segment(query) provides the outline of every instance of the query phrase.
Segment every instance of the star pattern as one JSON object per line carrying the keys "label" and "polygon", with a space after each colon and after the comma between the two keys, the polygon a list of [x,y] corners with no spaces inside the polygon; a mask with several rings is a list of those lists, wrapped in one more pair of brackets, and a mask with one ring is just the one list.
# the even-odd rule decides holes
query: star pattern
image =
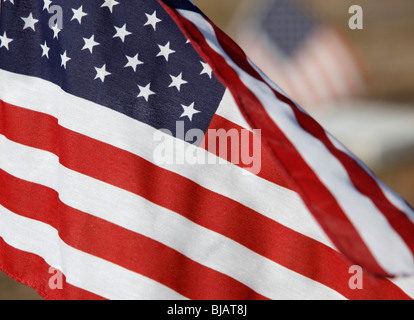
{"label": "star pattern", "polygon": [[58,24],[54,24],[56,25],[52,26],[52,28],[51,28],[53,32],[53,38],[59,39],[59,34],[61,31],[61,30],[58,26]]}
{"label": "star pattern", "polygon": [[94,40],[95,35],[92,35],[89,39],[85,38],[83,38],[85,44],[82,49],[82,50],[86,50],[86,49],[90,50],[90,53],[93,53],[93,48],[98,45],[100,44]]}
{"label": "star pattern", "polygon": [[66,70],[67,64],[67,62],[71,60],[71,58],[67,56],[67,52],[65,49],[65,51],[61,56],[60,54],[61,58],[61,66],[63,66]]}
{"label": "star pattern", "polygon": [[124,24],[122,28],[121,26],[120,28],[115,26],[116,31],[116,35],[115,33],[114,38],[119,37],[123,43],[124,41],[125,43],[125,37],[132,34],[132,33],[126,30],[126,24]]}
{"label": "star pattern", "polygon": [[96,73],[97,73],[94,80],[99,79],[103,82],[105,81],[105,77],[111,75],[106,69],[106,64],[105,64],[100,68],[95,67]]}
{"label": "star pattern", "polygon": [[188,117],[189,120],[192,121],[195,114],[199,113],[201,112],[195,109],[194,108],[195,103],[194,102],[189,105],[190,106],[181,105],[184,111],[181,116],[181,118],[184,117]]}
{"label": "star pattern", "polygon": [[200,74],[200,75],[207,74],[211,80],[212,76],[212,69],[209,64],[206,63],[202,61],[199,62],[202,64],[203,69]]}
{"label": "star pattern", "polygon": [[126,56],[128,62],[125,66],[125,68],[130,67],[136,72],[137,65],[140,65],[145,63],[141,61],[138,58],[138,54],[137,54],[133,57]]}
{"label": "star pattern", "polygon": [[159,45],[160,52],[158,53],[157,57],[162,56],[165,58],[168,63],[169,58],[169,54],[170,56],[173,52],[174,53],[176,52],[170,48],[170,42],[168,42],[165,46]]}
{"label": "star pattern", "polygon": [[31,12],[28,17],[22,19],[24,22],[23,30],[30,28],[34,31],[35,31],[35,24],[40,20],[34,19],[34,18]]}
{"label": "star pattern", "polygon": [[83,6],[81,6],[77,9],[72,9],[73,13],[73,17],[72,17],[71,21],[76,20],[81,24],[82,22],[82,18],[88,15],[87,13],[83,12]]}
{"label": "star pattern", "polygon": [[119,4],[120,3],[114,0],[104,0],[104,2],[101,7],[105,7],[109,8],[109,9],[112,14],[113,10],[113,7]]}
{"label": "star pattern", "polygon": [[50,48],[47,45],[46,40],[42,46],[42,44],[40,45],[42,49],[42,57],[46,56],[49,60],[49,52]]}
{"label": "star pattern", "polygon": [[150,87],[151,83],[147,84],[149,85],[144,86],[146,87],[138,85],[140,91],[137,97],[142,97],[148,102],[150,96],[155,94],[154,92],[150,90]]}
{"label": "star pattern", "polygon": [[9,50],[9,44],[14,40],[12,39],[7,37],[7,35],[5,31],[3,35],[4,36],[0,36],[0,48],[4,47],[5,48],[8,50]]}
{"label": "star pattern", "polygon": [[163,21],[156,17],[156,11],[154,11],[152,15],[147,14],[147,13],[145,14],[148,20],[147,21],[144,25],[144,26],[151,25],[153,28],[155,32],[156,30],[156,24]]}
{"label": "star pattern", "polygon": [[50,0],[45,0],[42,2],[44,2],[43,6],[43,10],[47,10],[48,11],[50,10],[50,6],[52,3],[52,1]]}
{"label": "star pattern", "polygon": [[183,81],[182,74],[181,72],[177,77],[170,75],[170,76],[172,80],[171,85],[170,83],[169,87],[176,87],[179,92],[180,90],[182,85],[188,83],[188,82],[184,80]]}
{"label": "star pattern", "polygon": [[[148,0],[148,3],[157,5],[146,6],[145,11],[137,5],[133,15],[128,16],[133,4],[127,6],[119,0],[92,0],[85,2],[54,0],[45,0],[37,2],[18,11],[10,9],[15,5],[13,0],[5,0],[7,4],[2,7],[2,14],[16,15],[14,23],[0,25],[0,68],[7,70],[8,60],[15,56],[21,61],[33,61],[34,65],[27,67],[29,71],[59,85],[67,83],[65,90],[90,100],[99,99],[98,103],[117,110],[157,128],[175,128],[175,121],[185,121],[190,127],[185,130],[201,126],[205,131],[220,102],[220,95],[225,93],[222,84],[215,78],[209,65],[203,61],[177,27],[174,22],[155,0]],[[53,21],[54,25],[49,25],[51,15],[49,11],[53,5],[63,6],[65,14],[62,21]],[[203,89],[210,98],[210,93],[215,90],[219,91],[218,98],[204,101],[201,97]],[[96,21],[105,19],[108,23],[105,28],[97,29]],[[170,31],[175,28],[176,32],[172,37]],[[123,109],[116,109],[118,106],[129,106]],[[161,116],[155,116],[153,112],[160,112]],[[27,74],[25,70],[19,73]],[[52,71],[54,75],[47,75]]]}

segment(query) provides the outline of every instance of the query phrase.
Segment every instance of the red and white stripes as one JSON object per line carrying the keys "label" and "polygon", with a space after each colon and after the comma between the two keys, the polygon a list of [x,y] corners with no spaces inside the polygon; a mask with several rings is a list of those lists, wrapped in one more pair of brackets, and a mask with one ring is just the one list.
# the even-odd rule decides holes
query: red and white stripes
{"label": "red and white stripes", "polygon": [[412,274],[414,266],[413,252],[414,232],[412,221],[413,212],[411,208],[403,212],[393,205],[386,197],[374,178],[350,156],[334,146],[323,129],[310,117],[279,91],[277,87],[266,81],[264,75],[254,68],[238,47],[202,15],[192,11],[167,9],[185,33],[194,41],[199,52],[212,66],[220,78],[232,93],[246,119],[253,128],[261,128],[265,140],[272,150],[275,159],[285,168],[308,207],[333,241],[348,258],[376,274],[389,275],[397,275]]}
{"label": "red and white stripes", "polygon": [[[58,87],[43,80],[0,71],[1,90],[0,154],[8,156],[0,158],[1,235],[5,249],[38,262],[39,257],[50,266],[60,266],[66,281],[63,292],[58,290],[45,293],[46,283],[30,284],[50,298],[94,295],[109,299],[125,298],[158,299],[324,299],[393,297],[410,298],[391,282],[366,275],[364,292],[355,292],[348,287],[349,264],[331,245],[312,218],[297,193],[283,186],[284,178],[265,168],[273,163],[263,163],[267,177],[241,175],[242,168],[232,164],[204,168],[202,174],[187,166],[158,167],[151,162],[151,128],[121,114],[67,94]],[[226,122],[226,126],[238,127],[231,121],[216,115],[216,121]],[[2,265],[6,272],[18,278],[12,270],[18,267]],[[29,96],[16,94],[21,90],[33,93]],[[234,182],[238,187],[237,191],[231,187]],[[39,86],[44,89],[41,93],[36,90]],[[143,136],[149,139],[135,139]]]}
{"label": "red and white stripes", "polygon": [[[348,286],[350,266],[356,262],[372,272],[384,275],[412,273],[412,211],[402,200],[383,185],[313,120],[280,92],[277,86],[269,83],[238,49],[201,15],[188,11],[176,11],[165,6],[202,56],[209,62],[228,89],[209,128],[241,129],[261,128],[265,146],[262,151],[262,171],[256,175],[246,175],[244,167],[229,162],[224,165],[202,165],[156,164],[153,155],[156,144],[153,139],[156,129],[112,110],[69,94],[56,85],[41,79],[0,70],[0,268],[16,279],[33,287],[46,298],[106,299],[410,299],[414,292],[409,282],[396,282],[364,272],[364,290],[353,290]],[[47,286],[49,266],[59,267],[64,276],[63,290],[52,290]],[[175,144],[186,144],[182,140],[166,135]],[[199,151],[207,154],[208,150],[199,147]]]}

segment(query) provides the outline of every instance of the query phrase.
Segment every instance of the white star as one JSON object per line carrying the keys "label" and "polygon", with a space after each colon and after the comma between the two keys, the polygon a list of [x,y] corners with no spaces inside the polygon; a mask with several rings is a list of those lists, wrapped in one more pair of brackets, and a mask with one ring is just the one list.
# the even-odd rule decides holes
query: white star
{"label": "white star", "polygon": [[147,16],[148,20],[144,25],[144,26],[151,25],[153,28],[155,32],[156,28],[156,24],[162,21],[163,20],[158,19],[156,15],[156,11],[153,11],[155,12],[151,15],[150,15],[146,13],[144,14]]}
{"label": "white star", "polygon": [[61,66],[63,66],[66,70],[66,64],[70,59],[71,61],[71,58],[67,56],[67,51],[65,51],[64,54],[60,55],[61,57]]}
{"label": "white star", "polygon": [[44,0],[43,10],[47,10],[48,11],[50,10],[50,6],[52,2],[51,0]]}
{"label": "white star", "polygon": [[34,32],[35,30],[35,25],[39,20],[33,18],[33,16],[31,12],[28,17],[24,18],[20,18],[24,21],[24,25],[23,30],[27,29],[25,28],[31,28]]}
{"label": "white star", "polygon": [[104,7],[108,7],[111,13],[112,13],[113,9],[113,6],[117,5],[120,3],[114,0],[104,0],[104,4],[102,4],[101,8]]}
{"label": "white star", "polygon": [[101,44],[99,44],[99,43],[94,40],[94,35],[92,35],[89,39],[85,38],[83,38],[85,44],[82,49],[82,50],[89,49],[91,54],[92,52],[93,54],[93,47]]}
{"label": "white star", "polygon": [[200,75],[205,74],[207,74],[210,78],[211,80],[212,76],[212,69],[208,63],[204,63],[203,61],[200,61],[201,65],[202,63],[203,69],[200,74]]}
{"label": "white star", "polygon": [[58,34],[60,33],[61,29],[60,30],[57,24],[56,24],[52,27],[53,33],[54,31],[53,39],[57,38],[58,40]]}
{"label": "white star", "polygon": [[49,58],[49,52],[50,48],[47,45],[46,40],[45,42],[42,46],[42,44],[40,45],[43,51],[42,53],[42,57],[45,56],[48,58]]}
{"label": "white star", "polygon": [[106,76],[110,75],[112,73],[107,72],[106,69],[106,64],[105,64],[100,68],[96,68],[95,66],[95,69],[97,73],[96,78],[95,76],[95,80],[99,78],[103,83],[104,81]]}
{"label": "white star", "polygon": [[8,50],[9,50],[9,46],[8,46],[10,42],[14,41],[13,40],[12,38],[8,38],[6,32],[4,32],[3,36],[0,36],[0,42],[1,40],[0,48],[4,47]]}
{"label": "white star", "polygon": [[169,87],[173,87],[175,86],[180,92],[181,85],[188,83],[188,82],[182,79],[182,73],[181,73],[176,77],[175,77],[171,75],[170,76],[172,80],[172,82],[169,86]]}
{"label": "white star", "polygon": [[170,49],[170,42],[169,42],[164,46],[158,45],[160,49],[160,51],[157,56],[164,56],[166,60],[167,62],[169,58],[169,55],[175,52],[175,51]]}
{"label": "white star", "polygon": [[113,38],[118,37],[124,42],[125,41],[125,37],[131,34],[133,34],[132,33],[126,30],[126,24],[124,24],[124,26],[120,28],[116,27],[115,26],[116,32],[116,33],[113,37]]}
{"label": "white star", "polygon": [[77,9],[72,9],[73,13],[74,13],[72,18],[71,21],[76,20],[74,19],[78,20],[79,24],[81,24],[81,21],[84,16],[88,15],[87,13],[83,12],[83,6],[79,6],[81,7]]}
{"label": "white star", "polygon": [[143,87],[138,85],[140,92],[137,97],[144,97],[144,98],[148,103],[149,96],[155,94],[154,92],[150,90],[150,82],[147,86]]}
{"label": "white star", "polygon": [[125,66],[125,68],[130,67],[132,67],[135,73],[137,65],[143,64],[143,62],[138,59],[138,54],[137,54],[133,57],[126,56],[127,60],[128,58],[128,62]]}
{"label": "white star", "polygon": [[[9,0],[12,4],[14,4],[14,0]],[[6,0],[4,0],[6,1],[8,0]],[[0,6],[1,6],[1,5],[0,4]]]}
{"label": "white star", "polygon": [[183,107],[184,111],[180,118],[187,116],[190,120],[191,121],[194,114],[200,113],[201,112],[195,109],[194,108],[194,101],[190,106],[180,105]]}

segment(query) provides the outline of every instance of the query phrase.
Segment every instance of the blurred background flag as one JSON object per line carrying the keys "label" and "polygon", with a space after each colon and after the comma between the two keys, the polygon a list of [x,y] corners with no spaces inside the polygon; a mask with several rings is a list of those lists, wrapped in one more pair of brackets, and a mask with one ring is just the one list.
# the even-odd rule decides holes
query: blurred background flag
{"label": "blurred background flag", "polygon": [[252,10],[250,1],[245,1],[245,6],[250,6],[248,19],[237,25],[236,39],[238,43],[246,52],[249,57],[276,83],[289,95],[306,109],[321,108],[333,105],[332,102],[356,97],[364,93],[365,89],[362,64],[356,54],[355,50],[340,31],[330,26],[319,18],[309,2],[290,0],[267,0],[261,5]]}

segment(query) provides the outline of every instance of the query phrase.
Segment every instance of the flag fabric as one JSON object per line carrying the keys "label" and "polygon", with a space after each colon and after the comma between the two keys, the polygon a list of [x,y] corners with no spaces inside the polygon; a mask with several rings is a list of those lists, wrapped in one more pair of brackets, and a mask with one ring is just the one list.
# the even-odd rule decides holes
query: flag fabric
{"label": "flag fabric", "polygon": [[241,26],[235,32],[237,41],[255,63],[292,98],[307,110],[314,109],[318,110],[335,106],[335,102],[343,100],[355,98],[365,93],[364,71],[365,67],[357,51],[340,31],[318,18],[314,10],[307,1],[287,0],[265,0],[261,6],[257,6],[246,20],[240,22]]}
{"label": "flag fabric", "polygon": [[[59,0],[49,1],[9,0],[2,3],[0,26],[0,268],[14,279],[32,287],[46,299],[409,299],[413,298],[414,244],[413,211],[403,199],[385,186],[373,174],[250,62],[242,50],[188,0],[145,0],[130,2],[110,0]],[[251,170],[251,163],[237,161],[206,142],[211,133],[220,130],[248,136],[237,147],[252,150],[250,143],[260,137],[260,171]],[[356,289],[349,284],[354,264],[363,268],[363,289]],[[177,155],[180,149],[215,163],[190,162]],[[176,159],[172,162],[160,161],[155,154]],[[203,132],[203,141],[192,139]]]}

